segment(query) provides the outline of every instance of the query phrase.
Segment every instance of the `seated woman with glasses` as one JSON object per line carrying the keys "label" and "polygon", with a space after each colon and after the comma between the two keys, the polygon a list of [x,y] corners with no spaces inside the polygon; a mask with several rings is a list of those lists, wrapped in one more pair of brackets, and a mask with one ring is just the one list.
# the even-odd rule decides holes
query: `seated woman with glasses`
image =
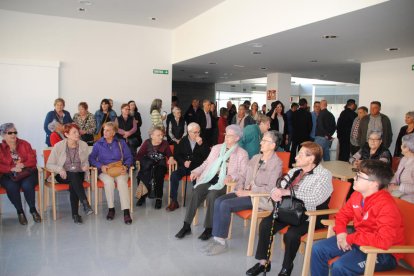
{"label": "seated woman with glasses", "polygon": [[374,160],[380,160],[391,166],[392,155],[388,149],[383,145],[382,140],[382,132],[373,130],[368,136],[368,142],[365,143],[362,148],[349,159],[349,163],[351,163],[355,168],[359,168],[360,162],[363,160],[373,159]]}
{"label": "seated woman with glasses", "polygon": [[38,223],[41,222],[41,218],[35,207],[35,187],[38,182],[38,173],[36,165],[36,156],[34,151],[31,146],[27,141],[17,138],[17,131],[13,123],[7,123],[0,126],[0,133],[3,139],[2,143],[0,145],[0,176],[0,184],[7,192],[8,197],[17,210],[18,217],[20,224],[25,225],[28,223],[23,209],[20,192],[22,188],[26,201],[30,208],[30,212],[33,216],[33,220]]}
{"label": "seated woman with glasses", "polygon": [[[320,164],[323,156],[323,151],[320,145],[313,142],[303,142],[299,152],[296,156],[296,167],[290,170],[287,177],[281,181],[281,187],[273,188],[270,194],[273,201],[277,203],[281,201],[283,196],[291,195],[291,191],[287,186],[293,186],[296,197],[304,202],[306,210],[311,211],[322,209],[327,209],[330,197],[333,190],[331,173]],[[276,219],[272,229],[273,213],[262,220],[259,226],[259,238],[255,258],[260,261],[246,272],[247,275],[258,275],[265,271],[269,272],[272,266],[268,262],[266,266],[268,250],[270,243],[270,236],[289,225],[287,232],[283,237],[285,248],[284,256],[282,264],[282,268],[278,275],[281,276],[287,276],[291,275],[293,268],[293,262],[295,258],[301,242],[301,238],[308,230],[309,223],[306,219],[300,224],[296,226],[287,223]],[[316,229],[324,227],[319,221],[327,216],[321,216],[317,218]]]}
{"label": "seated woman with glasses", "polygon": [[[213,240],[205,246],[203,250],[206,255],[216,255],[226,251],[228,247],[226,241],[228,234],[231,218],[231,213],[243,210],[248,210],[253,208],[250,193],[269,193],[275,185],[277,180],[282,174],[282,162],[275,153],[279,144],[277,131],[269,131],[264,133],[263,137],[260,143],[260,154],[256,154],[249,162],[247,168],[246,181],[235,187],[235,192],[224,195],[216,199],[214,203],[213,226]],[[260,209],[266,209],[265,206],[259,206]]]}

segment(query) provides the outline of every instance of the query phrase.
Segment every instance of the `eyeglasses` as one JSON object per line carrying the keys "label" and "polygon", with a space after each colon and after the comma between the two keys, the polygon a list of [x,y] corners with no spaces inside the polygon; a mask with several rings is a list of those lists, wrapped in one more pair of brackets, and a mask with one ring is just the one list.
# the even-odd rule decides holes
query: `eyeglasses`
{"label": "eyeglasses", "polygon": [[376,141],[381,141],[381,139],[369,138],[368,141],[373,141],[378,142]]}
{"label": "eyeglasses", "polygon": [[265,142],[272,143],[274,142],[270,140],[266,140],[262,139],[261,142]]}
{"label": "eyeglasses", "polygon": [[190,131],[190,133],[199,134],[200,134],[200,131]]}
{"label": "eyeglasses", "polygon": [[369,178],[362,177],[360,173],[356,173],[355,180],[357,181],[359,178],[367,181],[373,181],[368,177]]}
{"label": "eyeglasses", "polygon": [[17,135],[19,133],[16,131],[12,132],[7,132],[8,135],[13,135],[13,134]]}

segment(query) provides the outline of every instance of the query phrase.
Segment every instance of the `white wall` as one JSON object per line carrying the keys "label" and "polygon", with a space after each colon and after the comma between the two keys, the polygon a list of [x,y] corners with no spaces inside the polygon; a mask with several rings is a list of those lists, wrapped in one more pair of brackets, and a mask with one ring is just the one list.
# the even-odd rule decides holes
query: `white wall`
{"label": "white wall", "polygon": [[245,42],[315,22],[377,4],[386,0],[349,0],[345,1],[341,0],[292,0],[288,1],[282,0],[227,0],[184,24],[174,30],[173,45],[173,63],[175,63]]}
{"label": "white wall", "polygon": [[[161,98],[164,103],[164,109],[168,111],[171,100],[172,67],[171,58],[172,33],[168,30],[101,22],[22,13],[0,10],[0,58],[51,61],[61,61],[59,88],[59,95],[66,100],[66,108],[73,115],[77,110],[77,104],[81,101],[88,102],[90,111],[94,113],[99,106],[101,99],[106,97],[114,99],[116,112],[120,114],[120,105],[132,99],[136,101],[144,121],[142,129],[143,138],[147,138],[146,133],[149,126],[149,109],[151,102],[154,98]],[[35,106],[30,106],[22,116],[36,116],[37,120],[43,121],[46,115],[38,111]],[[40,93],[36,96],[49,103],[50,110],[52,110],[54,98],[46,97]],[[169,75],[153,75],[153,69],[169,69]],[[21,98],[22,102],[28,99]]]}
{"label": "white wall", "polygon": [[414,65],[414,57],[395,59],[375,62],[361,63],[360,90],[360,104],[369,107],[370,101],[377,100],[382,103],[382,108],[381,112],[385,114],[390,118],[393,130],[393,142],[390,150],[393,152],[397,136],[400,128],[405,124],[404,120],[406,112],[414,110],[413,100],[414,74],[412,70],[412,65]]}

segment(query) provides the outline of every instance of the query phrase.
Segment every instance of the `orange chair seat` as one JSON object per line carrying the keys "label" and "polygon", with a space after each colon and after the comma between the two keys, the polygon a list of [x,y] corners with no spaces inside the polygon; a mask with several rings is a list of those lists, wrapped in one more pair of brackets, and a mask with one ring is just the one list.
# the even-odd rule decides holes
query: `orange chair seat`
{"label": "orange chair seat", "polygon": [[250,219],[252,215],[252,210],[250,209],[246,210],[244,210],[236,212],[234,213],[236,214],[240,217],[244,219]]}
{"label": "orange chair seat", "polygon": [[[97,188],[104,188],[104,183],[100,180],[98,180],[97,183]],[[129,178],[128,183],[128,187],[131,187],[131,182]],[[117,187],[117,183],[115,183],[115,187]]]}
{"label": "orange chair seat", "polygon": [[6,194],[6,192],[5,188],[1,187],[0,188],[0,194]]}
{"label": "orange chair seat", "polygon": [[286,234],[289,227],[290,226],[287,226],[285,227],[278,232],[281,234]]}

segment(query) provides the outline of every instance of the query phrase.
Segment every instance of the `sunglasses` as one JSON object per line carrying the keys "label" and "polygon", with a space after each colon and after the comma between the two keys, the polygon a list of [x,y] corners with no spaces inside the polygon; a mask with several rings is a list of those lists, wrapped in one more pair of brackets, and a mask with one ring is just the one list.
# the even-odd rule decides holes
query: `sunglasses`
{"label": "sunglasses", "polygon": [[12,135],[13,134],[17,135],[19,133],[16,131],[12,132],[7,132],[8,135]]}

